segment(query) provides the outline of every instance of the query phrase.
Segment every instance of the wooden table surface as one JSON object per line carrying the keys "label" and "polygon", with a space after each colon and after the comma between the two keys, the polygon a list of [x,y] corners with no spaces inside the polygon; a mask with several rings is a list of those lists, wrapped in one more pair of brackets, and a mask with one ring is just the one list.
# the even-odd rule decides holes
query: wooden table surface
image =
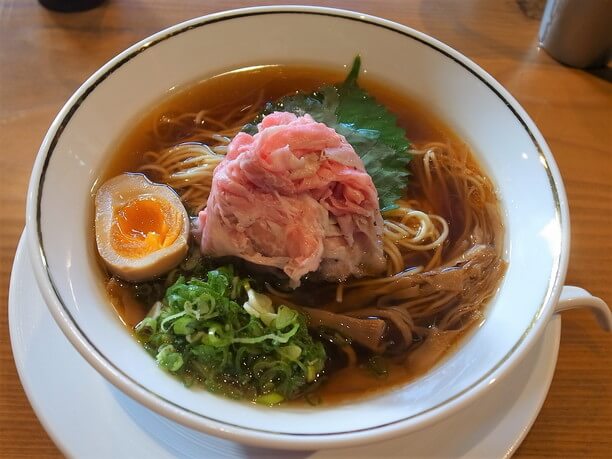
{"label": "wooden table surface", "polygon": [[[85,13],[69,14],[52,13],[40,7],[34,0],[0,0],[0,283],[0,457],[56,457],[61,455],[39,423],[25,396],[16,372],[9,342],[7,308],[8,287],[14,253],[24,222],[25,195],[31,167],[45,131],[65,100],[92,72],[121,50],[152,33],[180,21],[216,11],[258,4],[250,1],[196,0],[110,0],[99,8]],[[391,19],[436,37],[468,56],[492,75],[515,96],[539,126],[554,153],[567,189],[572,219],[571,253],[567,284],[582,286],[612,305],[612,89],[609,70],[590,73],[561,66],[537,47],[538,19],[524,13],[514,0],[344,0],[340,1],[309,1],[313,4],[351,9]],[[552,386],[538,418],[515,456],[612,457],[612,336],[598,329],[591,315],[583,310],[564,313],[559,359]]]}

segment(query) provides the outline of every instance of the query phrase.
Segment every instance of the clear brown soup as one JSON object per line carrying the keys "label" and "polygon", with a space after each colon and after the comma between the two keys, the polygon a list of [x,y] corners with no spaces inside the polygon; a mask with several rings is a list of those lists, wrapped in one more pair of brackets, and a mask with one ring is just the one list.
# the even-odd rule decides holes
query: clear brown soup
{"label": "clear brown soup", "polygon": [[[270,65],[226,73],[189,85],[185,88],[173,91],[137,120],[111,153],[109,165],[102,177],[103,181],[123,172],[136,171],[143,161],[142,154],[150,150],[159,150],[163,148],[152,134],[153,127],[158,119],[164,115],[198,111],[207,108],[227,104],[230,108],[237,104],[243,105],[253,103],[263,90],[265,101],[271,101],[296,91],[313,91],[325,84],[343,81],[344,71],[298,66]],[[383,378],[359,366],[340,369],[327,378],[317,391],[318,398],[326,405],[351,401],[404,384],[425,372],[455,349],[458,341],[465,332],[442,338],[440,343],[428,343],[434,347],[438,345],[444,347],[444,352],[437,352],[437,357],[425,366],[410,366],[398,361],[388,361],[386,374]],[[448,127],[413,99],[396,91],[381,82],[373,81],[362,75],[359,84],[397,116],[398,125],[405,129],[408,139],[415,143],[440,141],[458,145],[462,144]],[[112,285],[109,292],[113,306],[123,323],[130,329],[145,316],[150,305],[145,305],[126,297],[126,293],[119,282]],[[182,138],[177,138],[175,143],[180,143]],[[299,399],[293,403],[303,403]],[[453,216],[444,216],[450,220]]]}
{"label": "clear brown soup", "polygon": [[[344,71],[298,66],[270,65],[249,70],[229,72],[189,85],[185,88],[172,91],[151,110],[140,117],[121,140],[112,154],[110,163],[103,176],[104,180],[125,171],[136,170],[142,162],[142,154],[147,151],[163,148],[151,133],[155,122],[166,114],[197,112],[202,109],[226,104],[230,107],[234,104],[244,105],[255,102],[263,90],[264,101],[273,101],[285,95],[298,91],[312,92],[325,84],[343,81],[345,75]],[[458,140],[450,129],[413,99],[379,82],[369,80],[363,75],[359,79],[360,86],[369,91],[381,103],[397,116],[398,125],[405,129],[408,137],[413,142]]]}

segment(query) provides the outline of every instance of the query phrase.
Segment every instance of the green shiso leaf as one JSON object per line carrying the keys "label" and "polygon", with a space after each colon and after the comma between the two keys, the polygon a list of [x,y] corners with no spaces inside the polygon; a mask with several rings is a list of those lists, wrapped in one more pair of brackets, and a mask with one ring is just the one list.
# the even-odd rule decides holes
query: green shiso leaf
{"label": "green shiso leaf", "polygon": [[357,56],[347,77],[343,83],[332,86],[324,86],[312,94],[299,93],[286,96],[275,102],[266,104],[263,111],[254,122],[245,126],[244,131],[253,134],[257,132],[257,124],[266,115],[276,111],[285,111],[294,113],[299,116],[309,114],[317,121],[325,124],[344,136],[361,158],[378,191],[380,209],[391,206],[401,197],[408,181],[408,166],[411,156],[408,152],[409,144],[404,130],[398,126],[396,117],[359,86],[357,82],[361,64],[360,56]]}

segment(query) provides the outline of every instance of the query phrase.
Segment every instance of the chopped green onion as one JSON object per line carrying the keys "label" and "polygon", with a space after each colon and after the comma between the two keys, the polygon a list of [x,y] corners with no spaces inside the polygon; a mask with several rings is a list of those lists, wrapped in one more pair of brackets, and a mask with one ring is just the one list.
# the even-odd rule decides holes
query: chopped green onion
{"label": "chopped green onion", "polygon": [[284,397],[281,395],[277,393],[271,393],[263,395],[262,395],[256,398],[256,403],[270,406],[278,404],[284,401]]}
{"label": "chopped green onion", "polygon": [[283,329],[289,325],[294,322],[297,316],[297,312],[283,305],[279,306],[275,323],[275,327],[279,330]]}
{"label": "chopped green onion", "polygon": [[177,375],[188,385],[197,383],[214,392],[220,392],[234,398],[244,398],[264,404],[274,404],[301,396],[320,375],[326,359],[325,350],[321,342],[315,340],[309,335],[304,315],[284,305],[275,307],[270,297],[251,288],[248,280],[236,277],[232,267],[221,267],[199,277],[186,278],[182,275],[168,288],[156,314],[158,319],[146,318],[135,329],[143,345],[155,356],[159,366]]}
{"label": "chopped green onion", "polygon": [[142,335],[151,335],[156,332],[157,328],[157,322],[155,318],[150,317],[146,317],[134,327],[135,333]]}
{"label": "chopped green onion", "polygon": [[156,357],[158,364],[169,371],[175,372],[181,368],[184,362],[182,357],[175,349],[173,345],[168,344],[160,347],[159,351]]}
{"label": "chopped green onion", "polygon": [[302,350],[299,346],[291,344],[286,346],[280,347],[278,349],[279,354],[291,361],[297,361],[301,354]]}
{"label": "chopped green onion", "polygon": [[193,318],[188,316],[181,317],[173,323],[173,330],[175,334],[182,335],[189,335],[194,332],[194,328],[195,322]]}
{"label": "chopped green onion", "polygon": [[309,365],[306,369],[306,380],[307,382],[311,382],[315,380],[317,376],[317,368],[313,365]]}

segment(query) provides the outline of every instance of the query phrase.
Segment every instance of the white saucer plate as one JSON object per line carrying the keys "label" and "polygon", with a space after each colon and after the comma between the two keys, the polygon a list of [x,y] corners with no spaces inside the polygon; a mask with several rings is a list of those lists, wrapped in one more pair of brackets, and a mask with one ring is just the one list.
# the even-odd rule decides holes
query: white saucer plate
{"label": "white saucer plate", "polygon": [[558,315],[551,320],[541,340],[520,364],[491,390],[467,408],[431,427],[397,439],[360,447],[318,451],[292,452],[249,447],[193,431],[156,414],[126,396],[109,383],[92,368],[69,343],[51,317],[38,290],[22,238],[17,250],[11,277],[9,297],[9,319],[12,348],[19,376],[31,405],[47,432],[65,456],[81,458],[263,458],[302,458],[321,459],[344,458],[439,457],[471,458],[508,457],[516,450],[534,422],[546,396],[554,373],[560,339],[561,321]]}

